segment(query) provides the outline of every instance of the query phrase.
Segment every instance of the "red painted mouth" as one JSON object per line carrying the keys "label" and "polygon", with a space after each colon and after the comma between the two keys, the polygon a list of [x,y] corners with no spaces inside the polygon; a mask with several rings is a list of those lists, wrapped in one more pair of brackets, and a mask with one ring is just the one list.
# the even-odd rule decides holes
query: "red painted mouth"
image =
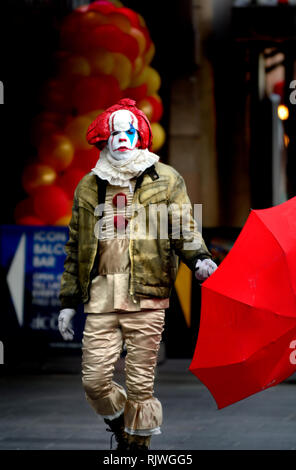
{"label": "red painted mouth", "polygon": [[116,151],[125,152],[123,151],[133,150],[129,148],[124,146],[122,146],[114,150]]}

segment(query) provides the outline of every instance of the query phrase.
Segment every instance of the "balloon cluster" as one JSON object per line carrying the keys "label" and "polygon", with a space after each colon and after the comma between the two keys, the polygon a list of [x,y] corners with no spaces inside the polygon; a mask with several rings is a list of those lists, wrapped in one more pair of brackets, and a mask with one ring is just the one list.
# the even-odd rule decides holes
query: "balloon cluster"
{"label": "balloon cluster", "polygon": [[43,225],[67,225],[71,217],[71,209],[74,190],[81,178],[94,167],[99,157],[99,150],[88,144],[85,137],[87,128],[98,114],[122,98],[127,97],[137,101],[137,105],[147,116],[151,123],[153,135],[153,151],[157,151],[165,142],[165,131],[159,123],[163,112],[162,102],[158,92],[161,82],[158,72],[149,65],[155,53],[155,46],[151,39],[143,18],[132,10],[124,7],[118,2],[100,0],[76,9],[64,19],[60,29],[60,47],[54,56],[56,72],[44,85],[41,92],[40,100],[43,110],[35,119],[32,128],[32,142],[37,151],[37,158],[27,165],[22,176],[23,186],[29,197],[18,204],[15,210],[15,219],[17,224]]}

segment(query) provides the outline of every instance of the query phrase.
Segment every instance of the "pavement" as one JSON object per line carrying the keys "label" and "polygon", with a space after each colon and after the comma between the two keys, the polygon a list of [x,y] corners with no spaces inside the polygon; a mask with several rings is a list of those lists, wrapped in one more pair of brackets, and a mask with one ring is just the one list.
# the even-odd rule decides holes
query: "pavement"
{"label": "pavement", "polygon": [[[167,359],[157,366],[155,385],[155,396],[162,402],[164,418],[161,434],[153,437],[150,450],[296,450],[296,415],[295,400],[296,382],[294,377],[283,383],[221,410],[217,410],[214,400],[205,386],[188,371],[190,360],[184,359]],[[85,400],[80,373],[81,360],[80,356],[56,359],[48,362],[39,371],[25,370],[0,375],[0,450],[105,450],[110,448],[110,434],[105,431],[106,426],[101,417],[96,415]],[[120,359],[116,365],[115,380],[124,385],[124,359]]]}

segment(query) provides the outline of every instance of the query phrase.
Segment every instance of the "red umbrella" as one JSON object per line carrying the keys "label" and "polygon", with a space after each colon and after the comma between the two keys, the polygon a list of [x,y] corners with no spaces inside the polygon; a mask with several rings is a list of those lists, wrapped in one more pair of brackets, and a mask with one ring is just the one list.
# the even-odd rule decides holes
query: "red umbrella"
{"label": "red umbrella", "polygon": [[200,329],[195,351],[189,370],[205,384],[215,398],[218,408],[222,408],[281,382],[296,371],[295,359],[296,313],[296,196],[288,201],[271,208],[260,210],[252,210],[242,230],[233,247],[219,267],[202,285],[202,301]]}

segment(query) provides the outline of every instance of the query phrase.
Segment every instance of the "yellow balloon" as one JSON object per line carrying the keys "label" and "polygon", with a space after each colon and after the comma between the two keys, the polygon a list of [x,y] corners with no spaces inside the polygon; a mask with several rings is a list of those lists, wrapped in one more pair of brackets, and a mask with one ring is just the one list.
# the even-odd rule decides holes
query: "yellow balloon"
{"label": "yellow balloon", "polygon": [[141,73],[136,76],[134,76],[131,82],[130,87],[136,87],[140,86],[145,83],[147,76],[147,67],[145,67],[142,71]]}
{"label": "yellow balloon", "polygon": [[133,65],[132,80],[138,75],[141,74],[145,65],[142,57],[140,56],[138,56],[135,60]]}
{"label": "yellow balloon", "polygon": [[139,55],[142,55],[146,47],[146,39],[144,35],[139,29],[132,27],[129,32],[129,34],[137,40],[139,48]]}
{"label": "yellow balloon", "polygon": [[153,109],[151,103],[144,98],[144,99],[139,102],[138,104],[138,108],[142,111],[143,111],[145,115],[146,115],[150,122],[152,117],[153,111]]}
{"label": "yellow balloon", "polygon": [[91,72],[91,68],[89,63],[87,59],[85,57],[81,56],[72,56],[61,62],[60,69],[60,74],[63,75],[76,75],[89,76]]}
{"label": "yellow balloon", "polygon": [[33,193],[36,188],[40,186],[49,185],[53,184],[56,179],[57,175],[56,171],[48,165],[38,163],[34,163],[25,167],[22,177],[22,183],[25,190],[28,194]]}
{"label": "yellow balloon", "polygon": [[66,136],[71,140],[76,149],[89,149],[89,145],[86,139],[86,133],[88,128],[92,121],[91,117],[87,114],[85,114],[72,119],[66,127],[65,132]]}
{"label": "yellow balloon", "polygon": [[166,134],[164,128],[158,123],[156,122],[151,124],[152,133],[153,137],[152,150],[154,152],[158,151],[163,145],[165,141],[166,137]]}
{"label": "yellow balloon", "polygon": [[53,166],[56,171],[61,171],[68,167],[71,163],[73,159],[74,155],[74,148],[71,140],[66,135],[62,134],[53,134],[53,135],[44,137],[40,144],[38,148],[38,154],[39,160],[49,166]]}
{"label": "yellow balloon", "polygon": [[161,83],[161,79],[159,73],[153,68],[149,66],[146,66],[141,73],[133,78],[130,86],[135,87],[140,86],[145,83],[147,84],[147,95],[149,96],[156,92],[157,92],[160,87]]}
{"label": "yellow balloon", "polygon": [[129,59],[124,55],[120,53],[113,53],[115,64],[111,74],[118,80],[121,91],[125,89],[130,85],[132,73],[132,65]]}
{"label": "yellow balloon", "polygon": [[153,42],[152,42],[146,54],[145,53],[144,61],[146,65],[150,64],[155,54],[155,46]]}
{"label": "yellow balloon", "polygon": [[107,24],[108,20],[107,16],[95,11],[89,11],[84,13],[83,13],[80,18],[80,24],[82,31],[87,33],[89,30],[94,28],[103,24]]}
{"label": "yellow balloon", "polygon": [[68,226],[70,222],[72,214],[71,213],[67,215],[62,217],[55,221],[56,222],[52,225],[59,226]]}
{"label": "yellow balloon", "polygon": [[108,24],[111,24],[117,26],[118,28],[124,32],[129,33],[131,28],[131,24],[128,18],[125,16],[119,13],[115,13],[117,12],[113,13],[110,13],[108,16]]}
{"label": "yellow balloon", "polygon": [[149,66],[147,68],[147,75],[146,82],[148,87],[147,90],[147,95],[149,96],[158,91],[161,85],[161,79],[159,73],[153,68]]}
{"label": "yellow balloon", "polygon": [[144,16],[141,16],[138,12],[138,16],[140,24],[142,27],[146,27],[146,23],[143,17]]}
{"label": "yellow balloon", "polygon": [[88,115],[91,120],[91,122],[99,116],[104,110],[102,109],[97,109],[99,110],[92,111],[86,114],[87,117]]}
{"label": "yellow balloon", "polygon": [[106,75],[111,74],[111,73],[115,66],[115,61],[112,53],[107,51],[103,49],[99,49],[92,53],[88,56],[90,63],[92,71],[92,73],[97,74],[102,74]]}

